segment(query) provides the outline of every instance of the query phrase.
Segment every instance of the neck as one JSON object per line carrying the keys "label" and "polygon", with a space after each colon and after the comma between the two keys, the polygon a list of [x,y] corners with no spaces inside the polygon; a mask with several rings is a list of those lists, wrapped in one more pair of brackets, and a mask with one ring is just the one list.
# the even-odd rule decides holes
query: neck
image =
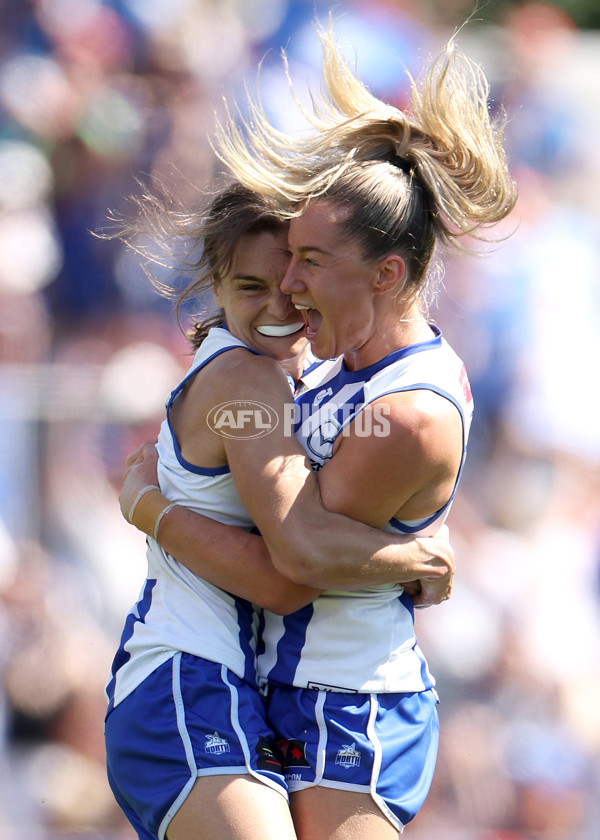
{"label": "neck", "polygon": [[286,360],[280,360],[279,363],[285,373],[292,377],[295,383],[298,383],[301,377],[304,368],[304,364],[307,351],[306,349],[305,351],[296,356]]}
{"label": "neck", "polygon": [[414,310],[409,316],[401,319],[396,318],[393,322],[386,325],[378,324],[378,329],[362,346],[344,354],[344,360],[346,367],[350,370],[358,370],[368,367],[384,358],[393,352],[408,346],[430,340],[433,336],[431,328],[422,314]]}

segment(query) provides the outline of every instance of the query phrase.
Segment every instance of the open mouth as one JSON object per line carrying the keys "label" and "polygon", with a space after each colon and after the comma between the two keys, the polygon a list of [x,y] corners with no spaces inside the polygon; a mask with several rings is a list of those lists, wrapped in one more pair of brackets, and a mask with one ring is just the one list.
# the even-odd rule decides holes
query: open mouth
{"label": "open mouth", "polygon": [[262,335],[270,337],[284,337],[303,330],[305,325],[303,321],[294,323],[282,325],[261,325],[256,327],[256,330]]}
{"label": "open mouth", "polygon": [[300,311],[305,322],[306,328],[306,334],[309,339],[315,335],[321,327],[322,321],[321,313],[317,310],[308,306],[300,304],[295,304],[295,308]]}

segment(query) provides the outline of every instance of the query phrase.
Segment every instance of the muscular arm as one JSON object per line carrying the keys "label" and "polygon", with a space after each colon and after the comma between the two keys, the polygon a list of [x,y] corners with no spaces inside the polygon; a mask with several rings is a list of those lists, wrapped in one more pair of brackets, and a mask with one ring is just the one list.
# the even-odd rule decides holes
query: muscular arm
{"label": "muscular arm", "polygon": [[[236,527],[227,525],[177,505],[161,521],[157,539],[165,550],[195,573],[217,586],[279,614],[288,614],[311,602],[322,589],[294,583],[276,568],[263,538]],[[453,554],[445,526],[433,537],[418,539],[389,537],[389,548],[397,579],[402,573],[406,585],[417,578],[417,569],[427,569],[429,575],[439,586],[431,586],[423,596],[415,599],[415,606],[430,606],[444,600],[449,592],[448,573],[454,570]],[[149,442],[130,455],[120,499],[123,512],[125,516],[139,490],[146,485],[156,483],[157,452],[153,442]],[[157,516],[169,501],[158,490],[142,497],[134,518],[135,526],[149,535]],[[360,588],[363,582],[354,582],[350,585],[337,587],[350,590]]]}
{"label": "muscular arm", "polygon": [[[443,599],[453,568],[453,555],[447,542],[393,536],[328,510],[323,505],[314,476],[302,451],[294,437],[289,433],[278,438],[273,434],[251,440],[246,437],[226,440],[227,457],[239,494],[266,541],[176,507],[161,521],[159,539],[166,550],[194,571],[214,583],[276,611],[287,612],[314,598],[317,592],[306,587],[354,589],[379,582],[405,582],[430,577],[443,583],[444,594],[436,594],[434,602]],[[218,398],[223,403],[234,393],[239,400],[251,399],[256,393],[284,418],[286,390],[273,374],[272,366],[264,365],[256,380],[249,381],[247,365],[231,365]],[[154,492],[144,504],[154,504],[157,514],[163,504]],[[303,591],[290,589],[290,581],[305,587]]]}
{"label": "muscular arm", "polygon": [[[275,568],[262,537],[237,527],[224,524],[177,504],[160,522],[158,540],[163,549],[200,577],[233,594],[279,614],[288,614],[306,605],[319,595],[321,590],[292,582]],[[158,485],[157,470],[158,455],[154,441],[147,441],[128,457],[124,480],[119,499],[123,515],[127,518],[133,501],[141,489],[149,485]],[[169,502],[158,489],[143,496],[137,506],[133,522],[143,532],[151,535],[156,517]]]}
{"label": "muscular arm", "polygon": [[385,526],[392,517],[403,520],[418,520],[427,517],[442,507],[452,495],[461,462],[463,446],[462,422],[458,411],[450,401],[431,391],[419,389],[391,394],[365,407],[363,412],[372,416],[362,420],[359,428],[375,429],[380,416],[386,423],[383,436],[358,434],[354,422],[337,438],[333,456],[317,474],[321,496],[327,508],[380,528]]}
{"label": "muscular arm", "polygon": [[[320,473],[318,488],[303,456],[295,455],[298,445],[290,435],[285,441],[292,446],[280,456],[276,445],[267,458],[245,449],[238,440],[228,447],[228,458],[240,495],[246,500],[258,475],[262,495],[252,497],[248,509],[261,530],[274,564],[279,571],[296,582],[318,587],[352,589],[378,583],[439,579],[449,570],[432,569],[432,558],[415,557],[414,544],[403,555],[400,545],[407,546],[409,537],[391,535],[380,530],[394,515],[407,519],[427,516],[441,507],[451,495],[462,454],[462,425],[458,412],[448,401],[430,392],[414,391],[387,397],[389,433],[386,437],[365,436],[352,432],[339,438],[339,445],[334,457]],[[260,518],[266,509],[271,516]],[[374,527],[365,528],[362,522]]]}

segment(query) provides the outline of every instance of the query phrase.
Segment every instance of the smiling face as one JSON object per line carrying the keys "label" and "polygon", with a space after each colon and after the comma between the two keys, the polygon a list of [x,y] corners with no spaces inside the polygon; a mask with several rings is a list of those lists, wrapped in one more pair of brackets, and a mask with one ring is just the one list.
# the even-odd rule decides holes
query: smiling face
{"label": "smiling face", "polygon": [[[377,361],[389,352],[384,346],[388,319],[393,310],[388,299],[382,307],[381,292],[389,289],[381,270],[384,262],[364,260],[358,245],[343,239],[341,224],[345,212],[326,200],[311,202],[301,216],[291,221],[288,239],[292,257],[281,288],[292,296],[293,302],[306,320],[306,335],[316,356],[325,359],[344,354],[346,362],[353,368],[364,367]],[[400,259],[399,268],[401,277],[405,267]]]}
{"label": "smiling face", "polygon": [[302,369],[303,361],[308,345],[304,333],[304,323],[301,315],[294,307],[289,296],[281,292],[280,285],[289,263],[289,253],[286,232],[263,231],[255,234],[247,234],[241,237],[236,247],[231,270],[213,289],[218,303],[224,311],[226,324],[229,330],[252,349],[277,359],[287,372],[297,378]]}

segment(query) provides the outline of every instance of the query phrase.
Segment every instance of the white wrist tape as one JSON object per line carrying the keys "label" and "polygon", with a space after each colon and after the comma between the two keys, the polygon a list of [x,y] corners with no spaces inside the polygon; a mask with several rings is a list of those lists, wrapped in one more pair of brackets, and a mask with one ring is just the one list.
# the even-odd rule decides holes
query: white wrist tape
{"label": "white wrist tape", "polygon": [[133,522],[133,516],[136,508],[141,498],[148,492],[152,490],[158,490],[160,493],[160,488],[156,485],[150,484],[143,487],[138,493],[129,511],[127,518],[131,525]]}
{"label": "white wrist tape", "polygon": [[176,503],[171,503],[162,510],[158,515],[154,524],[153,533],[153,540],[157,541],[159,525],[163,517],[177,505]]}

